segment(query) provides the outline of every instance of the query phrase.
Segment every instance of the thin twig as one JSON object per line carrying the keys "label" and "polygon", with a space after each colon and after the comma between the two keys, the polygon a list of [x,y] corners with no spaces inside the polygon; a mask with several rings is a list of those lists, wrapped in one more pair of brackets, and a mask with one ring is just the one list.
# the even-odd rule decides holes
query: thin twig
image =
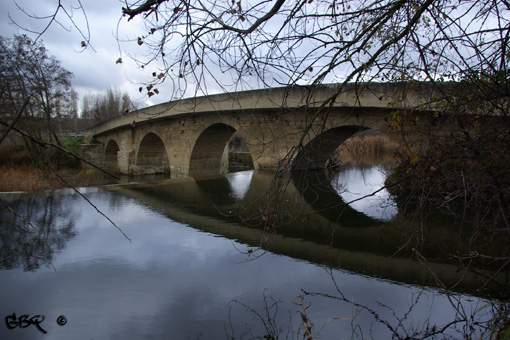
{"label": "thin twig", "polygon": [[[13,214],[18,218],[24,223],[35,229],[35,228],[30,221],[26,220],[23,218],[15,211],[1,198],[0,197],[0,202]],[[26,229],[16,224],[12,224],[14,225],[24,231],[24,232],[31,233],[32,231]]]}

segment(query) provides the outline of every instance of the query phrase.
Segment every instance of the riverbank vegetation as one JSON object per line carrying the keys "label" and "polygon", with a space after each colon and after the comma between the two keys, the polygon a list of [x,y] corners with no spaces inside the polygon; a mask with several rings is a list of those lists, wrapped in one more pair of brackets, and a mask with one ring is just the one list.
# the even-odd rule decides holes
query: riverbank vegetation
{"label": "riverbank vegetation", "polygon": [[[69,186],[64,182],[51,171],[44,167],[11,167],[2,165],[0,168],[1,177],[0,182],[0,192],[35,191],[43,191],[51,189],[65,188]],[[75,187],[81,187],[97,185],[108,183],[104,175],[94,170],[76,170],[64,169],[59,171],[59,175],[68,183]]]}
{"label": "riverbank vegetation", "polygon": [[[12,140],[8,140],[0,145],[0,192],[23,191],[40,191],[68,187],[68,184],[77,187],[103,184],[111,181],[111,178],[107,178],[103,173],[92,169],[82,169],[79,159],[57,149],[43,148],[39,145],[25,140],[16,138]],[[62,137],[60,140],[62,146],[73,153],[79,153],[79,144],[81,144],[81,138],[71,137]]]}
{"label": "riverbank vegetation", "polygon": [[393,188],[399,199],[414,206],[429,206],[455,217],[461,222],[489,229],[495,232],[510,232],[510,172],[508,171],[510,163],[510,121],[497,118],[487,119],[483,127],[477,122],[471,122],[467,125],[467,120],[474,121],[478,118],[463,119],[465,126],[478,126],[475,132],[460,133],[453,130],[445,135],[433,137],[427,140],[427,147],[401,158],[388,184],[399,182]]}
{"label": "riverbank vegetation", "polygon": [[3,128],[0,143],[0,191],[35,191],[68,186],[80,186],[104,183],[105,179],[99,172],[81,169],[78,156],[80,140],[76,131],[83,131],[94,124],[119,116],[135,108],[128,95],[112,88],[108,88],[105,94],[88,94],[83,99],[83,106],[80,114],[78,108],[79,98],[71,83],[73,74],[62,66],[61,61],[50,55],[41,40],[33,40],[26,35],[16,35],[12,38],[0,37],[0,124]]}
{"label": "riverbank vegetation", "polygon": [[395,153],[399,147],[398,143],[391,141],[388,137],[378,134],[362,133],[354,137],[349,138],[341,145],[335,151],[330,157],[329,162],[329,167],[338,168],[345,166],[355,165],[360,166],[370,166],[384,164],[388,165],[395,163]]}

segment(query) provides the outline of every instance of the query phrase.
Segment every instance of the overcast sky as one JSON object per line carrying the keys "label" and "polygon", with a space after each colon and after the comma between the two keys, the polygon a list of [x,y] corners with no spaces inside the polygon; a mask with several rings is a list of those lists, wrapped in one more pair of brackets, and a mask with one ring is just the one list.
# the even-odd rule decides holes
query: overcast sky
{"label": "overcast sky", "polygon": [[[84,94],[91,93],[104,92],[109,87],[117,88],[128,93],[132,99],[145,106],[170,100],[162,91],[159,95],[148,98],[139,92],[139,82],[150,78],[152,70],[141,71],[126,53],[140,56],[143,51],[135,42],[123,43],[120,48],[115,36],[121,15],[122,2],[118,0],[82,0],[88,20],[92,48],[82,49],[80,44],[83,39],[77,30],[66,17],[64,13],[60,13],[58,17],[62,25],[54,23],[42,37],[43,42],[50,54],[60,60],[65,68],[74,74],[73,86],[80,96],[80,105]],[[33,30],[41,30],[49,21],[31,19],[17,9],[14,0],[0,0],[0,35],[10,38],[15,34],[26,34],[33,39],[38,35],[24,31],[12,23],[10,17],[20,25]],[[58,0],[16,0],[17,4],[28,12],[40,16],[47,16],[54,13],[58,4]],[[120,25],[120,38],[136,38],[140,29],[140,25],[134,21],[128,23],[124,17]],[[73,18],[80,29],[87,35],[87,26],[82,12],[74,9]],[[61,0],[68,10],[79,3],[75,0]],[[123,64],[116,64],[116,60],[122,56]]]}

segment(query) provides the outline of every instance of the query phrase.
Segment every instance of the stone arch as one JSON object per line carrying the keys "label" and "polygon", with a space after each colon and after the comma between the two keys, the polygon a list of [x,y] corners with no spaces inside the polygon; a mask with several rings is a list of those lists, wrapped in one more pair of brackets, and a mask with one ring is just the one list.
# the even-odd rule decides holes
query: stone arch
{"label": "stone arch", "polygon": [[161,138],[152,132],[145,135],[141,141],[139,147],[136,160],[136,165],[139,169],[138,172],[146,174],[163,173],[169,173],[170,169],[166,149],[164,144]]}
{"label": "stone arch", "polygon": [[108,141],[108,142],[105,149],[105,168],[108,169],[113,169],[118,170],[118,153],[120,149],[116,141],[112,139]]}
{"label": "stone arch", "polygon": [[228,173],[228,143],[233,135],[236,131],[236,129],[229,125],[221,123],[215,123],[206,128],[197,139],[193,148],[190,159],[189,174],[193,176],[202,175],[207,175],[224,173]]}
{"label": "stone arch", "polygon": [[300,171],[309,170],[324,169],[330,156],[343,142],[357,133],[367,129],[367,127],[359,126],[340,126],[325,131],[314,138],[306,145],[299,152],[292,162],[292,171]]}

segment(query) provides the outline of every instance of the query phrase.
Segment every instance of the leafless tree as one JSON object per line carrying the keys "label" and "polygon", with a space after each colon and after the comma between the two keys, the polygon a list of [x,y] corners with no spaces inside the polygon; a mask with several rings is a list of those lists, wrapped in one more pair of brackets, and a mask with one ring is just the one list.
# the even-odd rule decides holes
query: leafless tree
{"label": "leafless tree", "polygon": [[[34,117],[46,122],[47,137],[58,142],[58,138],[53,128],[52,119],[57,117],[72,116],[73,97],[76,102],[76,95],[71,86],[72,73],[66,70],[55,57],[49,55],[42,42],[35,42],[25,35],[11,39],[0,37],[1,53],[0,59],[2,78],[1,82],[2,93],[1,100],[3,117],[9,117],[14,113],[19,112],[24,102],[28,102],[24,110],[24,116]],[[41,135],[42,127],[38,126],[35,130]]]}
{"label": "leafless tree", "polygon": [[[214,0],[181,1],[146,0],[128,2],[122,12],[130,20],[141,15],[147,34],[136,38],[136,42],[153,53],[151,58],[141,62],[144,67],[154,63],[162,69],[154,80],[155,84],[168,79],[174,82],[178,91],[192,85],[204,92],[215,82],[217,87],[230,91],[238,86],[242,88],[332,82],[343,84],[353,81],[427,81],[435,83],[449,80],[478,79],[484,73],[491,86],[496,86],[496,77],[507,79],[508,57],[508,3],[504,1],[485,2],[476,0],[459,3],[454,1],[335,1],[311,0],[293,1],[221,2]],[[499,97],[507,95],[505,86],[498,86],[498,91],[493,94]]]}
{"label": "leafless tree", "polygon": [[93,94],[85,95],[83,99],[81,113],[83,118],[91,119],[98,123],[120,116],[127,113],[135,108],[128,95],[126,92],[122,93],[118,89],[108,88],[105,93]]}

